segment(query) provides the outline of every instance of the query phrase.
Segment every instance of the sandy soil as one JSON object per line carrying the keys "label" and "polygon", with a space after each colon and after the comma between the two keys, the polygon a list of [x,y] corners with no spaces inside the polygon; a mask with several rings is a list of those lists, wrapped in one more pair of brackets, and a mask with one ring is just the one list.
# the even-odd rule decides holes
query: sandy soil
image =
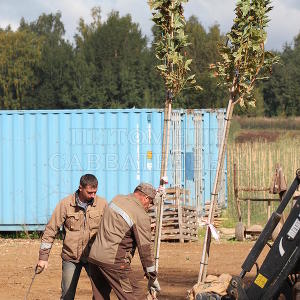
{"label": "sandy soil", "polygon": [[[161,250],[159,272],[159,279],[162,290],[159,299],[185,299],[187,292],[197,281],[199,269],[199,264],[202,251],[202,244],[197,242],[181,244],[175,243],[162,243]],[[40,240],[0,239],[0,299],[6,300],[15,299],[24,299],[27,290],[30,284],[34,271],[38,256]],[[240,267],[253,245],[253,242],[241,242],[222,241],[221,243],[212,243],[208,269],[208,274],[212,274],[219,275],[223,273],[228,273],[232,275],[236,275],[240,273]],[[61,267],[61,260],[60,256],[61,246],[61,241],[56,241],[52,249],[49,261],[49,266],[47,270],[36,276],[28,298],[33,300],[59,299],[60,293]],[[91,299],[92,295],[89,280],[83,269],[77,290],[76,299]],[[143,279],[143,272],[137,255],[132,263],[132,267],[136,272],[137,276],[146,291],[146,280]],[[248,276],[254,275],[254,270]],[[111,299],[116,299],[114,295]]]}

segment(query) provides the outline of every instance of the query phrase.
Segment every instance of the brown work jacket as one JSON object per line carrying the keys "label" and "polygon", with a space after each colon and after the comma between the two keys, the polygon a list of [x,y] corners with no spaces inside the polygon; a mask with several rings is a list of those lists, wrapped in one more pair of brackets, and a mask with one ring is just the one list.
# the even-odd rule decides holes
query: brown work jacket
{"label": "brown work jacket", "polygon": [[93,203],[87,206],[86,211],[77,205],[76,200],[75,193],[61,200],[57,205],[46,227],[41,241],[41,245],[39,253],[39,259],[47,262],[53,242],[58,231],[63,225],[64,238],[61,256],[63,260],[77,262],[81,261],[86,262],[89,251],[99,227],[100,221],[104,210],[107,206],[107,202],[105,199],[98,196],[95,197]]}
{"label": "brown work jacket", "polygon": [[132,193],[128,195],[119,195],[114,198],[104,212],[97,235],[91,249],[88,260],[92,263],[103,267],[107,266],[117,267],[121,269],[130,265],[131,261],[137,246],[144,271],[147,277],[155,280],[156,274],[152,247],[150,218],[144,208],[142,204]]}

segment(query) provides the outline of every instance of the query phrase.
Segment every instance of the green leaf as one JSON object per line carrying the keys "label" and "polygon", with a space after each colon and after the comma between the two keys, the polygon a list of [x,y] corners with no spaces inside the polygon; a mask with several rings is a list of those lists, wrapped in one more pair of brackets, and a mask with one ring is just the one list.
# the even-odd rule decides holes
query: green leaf
{"label": "green leaf", "polygon": [[194,90],[198,91],[202,91],[203,89],[201,86],[197,85],[193,87],[196,89]]}
{"label": "green leaf", "polygon": [[184,68],[187,70],[191,70],[189,68],[189,66],[192,62],[194,60],[191,59],[187,59],[189,60],[186,60]]}
{"label": "green leaf", "polygon": [[193,80],[195,78],[195,74],[192,74],[194,75],[190,75],[189,78],[188,76],[186,80],[189,81]]}
{"label": "green leaf", "polygon": [[183,15],[183,10],[182,3],[186,3],[187,0],[152,0],[147,3],[155,10],[152,19],[161,32],[161,36],[155,47],[155,56],[159,59],[160,63],[157,67],[166,85],[167,89],[172,90],[175,97],[187,84],[193,86],[196,84],[195,75],[187,76],[190,69],[189,67],[192,61],[191,59],[187,59],[183,57],[183,53],[186,53],[185,48],[191,44],[184,32],[185,26],[185,19]]}
{"label": "green leaf", "polygon": [[248,101],[248,105],[252,107],[255,107],[256,106],[256,102],[255,99],[251,101]]}
{"label": "green leaf", "polygon": [[155,66],[158,67],[156,68],[162,71],[166,71],[167,70],[167,66],[165,65],[159,65]]}

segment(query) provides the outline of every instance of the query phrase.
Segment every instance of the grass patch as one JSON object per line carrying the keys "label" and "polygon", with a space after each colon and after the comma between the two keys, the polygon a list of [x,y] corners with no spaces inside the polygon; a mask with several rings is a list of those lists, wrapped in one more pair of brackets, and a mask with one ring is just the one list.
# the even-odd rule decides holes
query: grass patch
{"label": "grass patch", "polygon": [[228,228],[235,228],[236,222],[237,222],[237,218],[231,213],[230,213],[229,209],[227,209],[225,210],[222,211],[221,219],[222,217],[221,227]]}
{"label": "grass patch", "polygon": [[274,129],[285,130],[300,130],[300,117],[278,118],[254,117],[256,118],[235,117],[234,120],[239,123],[241,129],[256,129],[261,130],[265,129],[270,130]]}
{"label": "grass patch", "polygon": [[206,230],[206,226],[202,226],[198,228],[198,239],[199,239],[201,240],[205,238]]}
{"label": "grass patch", "polygon": [[259,141],[264,142],[270,143],[271,142],[275,142],[279,139],[281,135],[279,131],[268,131],[264,130],[256,131],[253,130],[249,131],[244,130],[237,135],[236,134],[235,141],[236,143],[261,142]]}
{"label": "grass patch", "polygon": [[31,232],[25,231],[10,231],[8,232],[2,232],[0,233],[0,237],[4,239],[40,239],[40,238],[43,233],[44,232],[38,231],[29,231]]}

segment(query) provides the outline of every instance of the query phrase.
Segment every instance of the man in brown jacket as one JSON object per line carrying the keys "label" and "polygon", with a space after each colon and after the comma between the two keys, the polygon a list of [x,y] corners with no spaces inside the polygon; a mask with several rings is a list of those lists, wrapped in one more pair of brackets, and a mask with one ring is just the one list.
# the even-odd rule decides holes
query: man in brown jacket
{"label": "man in brown jacket", "polygon": [[149,207],[153,202],[157,191],[150,184],[142,183],[136,187],[133,194],[116,196],[105,211],[95,240],[92,246],[88,260],[90,264],[90,276],[92,283],[93,295],[95,300],[106,300],[110,299],[110,293],[112,288],[119,299],[130,300],[145,299],[145,295],[141,294],[131,270],[130,264],[137,246],[141,261],[145,274],[148,279],[148,288],[159,292],[160,287],[157,279],[153,254],[152,249],[150,219],[147,213]]}
{"label": "man in brown jacket", "polygon": [[107,203],[105,199],[101,198],[96,195],[98,184],[97,178],[91,174],[85,174],[80,179],[80,184],[78,190],[72,195],[70,195],[60,201],[57,205],[50,220],[46,226],[42,239],[39,254],[39,260],[36,266],[42,269],[47,269],[48,265],[48,259],[52,245],[54,241],[55,237],[61,226],[63,226],[63,232],[64,236],[61,256],[62,258],[62,273],[61,290],[62,288],[61,300],[65,300],[74,299],[77,285],[82,267],[84,267],[89,276],[87,259],[91,245],[94,240],[99,227],[100,221],[105,207],[107,207]]}

